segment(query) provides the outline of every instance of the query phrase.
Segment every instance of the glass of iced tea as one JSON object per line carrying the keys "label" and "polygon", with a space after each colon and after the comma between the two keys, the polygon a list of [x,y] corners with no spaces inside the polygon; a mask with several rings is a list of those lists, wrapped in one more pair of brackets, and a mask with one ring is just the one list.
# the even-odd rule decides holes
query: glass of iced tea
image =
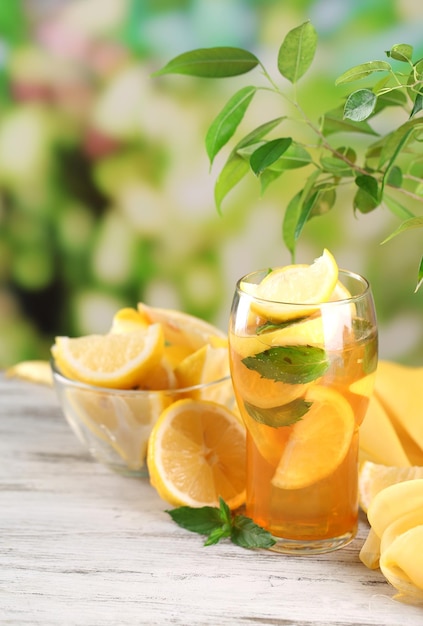
{"label": "glass of iced tea", "polygon": [[377,325],[371,289],[366,279],[349,271],[339,270],[333,257],[327,250],[310,265],[296,265],[251,273],[237,282],[230,318],[229,337],[231,373],[237,402],[247,429],[247,489],[246,514],[272,534],[276,541],[272,549],[284,553],[310,554],[335,550],[345,545],[355,537],[358,521],[358,448],[359,426],[364,418],[372,388],[377,364]]}

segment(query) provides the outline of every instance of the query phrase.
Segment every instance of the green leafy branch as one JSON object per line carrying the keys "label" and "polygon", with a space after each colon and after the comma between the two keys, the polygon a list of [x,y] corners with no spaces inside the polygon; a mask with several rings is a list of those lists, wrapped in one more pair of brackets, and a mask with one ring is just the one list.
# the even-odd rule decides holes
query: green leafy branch
{"label": "green leafy branch", "polygon": [[[206,78],[220,78],[238,76],[259,68],[268,84],[243,86],[229,100],[211,123],[206,136],[206,149],[211,165],[222,148],[232,140],[234,144],[218,175],[215,185],[215,200],[218,211],[222,211],[222,202],[230,191],[251,172],[259,179],[262,193],[285,173],[294,169],[308,168],[302,187],[287,204],[283,220],[283,239],[294,261],[297,242],[308,220],[330,211],[336,205],[338,188],[347,184],[353,189],[353,210],[366,214],[382,206],[386,207],[401,220],[400,226],[386,241],[397,234],[422,225],[422,220],[409,207],[410,203],[421,207],[423,195],[423,154],[421,148],[423,134],[423,67],[423,59],[413,60],[413,47],[407,44],[397,44],[385,53],[389,61],[370,61],[350,68],[337,79],[336,85],[348,85],[353,82],[365,81],[365,86],[351,92],[340,106],[323,114],[317,122],[309,119],[298,100],[297,83],[311,67],[317,48],[317,33],[309,20],[288,32],[278,51],[277,68],[280,76],[292,84],[292,94],[288,95],[270,75],[261,61],[249,51],[232,47],[203,48],[184,53],[174,58],[154,75],[183,74]],[[270,134],[292,118],[285,115],[266,121],[235,142],[234,135],[256,95],[261,91],[271,91],[292,108],[296,120],[308,127],[314,139],[311,143],[298,140],[289,134],[275,137]],[[381,136],[370,123],[378,114],[398,108],[404,119],[399,124],[395,118],[393,128]],[[339,134],[369,140],[359,154],[353,145],[339,144]],[[417,290],[423,282],[423,255],[419,267]]]}

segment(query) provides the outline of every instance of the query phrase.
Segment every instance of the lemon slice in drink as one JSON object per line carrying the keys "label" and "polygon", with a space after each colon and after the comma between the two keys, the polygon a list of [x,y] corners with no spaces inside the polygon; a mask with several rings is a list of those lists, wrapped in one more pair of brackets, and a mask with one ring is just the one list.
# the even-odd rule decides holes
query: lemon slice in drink
{"label": "lemon slice in drink", "polygon": [[272,480],[272,484],[276,487],[284,489],[298,489],[307,487],[325,478],[335,471],[347,455],[353,436],[355,425],[354,415],[351,406],[337,391],[321,386],[310,386],[305,395],[305,400],[312,403],[311,407],[301,420],[293,425],[291,435]]}
{"label": "lemon slice in drink", "polygon": [[[271,271],[257,286],[245,281],[240,285],[243,290],[258,299],[251,305],[258,314],[269,320],[282,321],[293,319],[309,315],[315,311],[313,304],[319,304],[330,300],[338,281],[338,266],[332,254],[326,248],[322,255],[316,259],[312,265],[298,264],[290,265]],[[291,303],[298,306],[286,306]]]}
{"label": "lemon slice in drink", "polygon": [[149,441],[147,461],[151,482],[163,499],[174,505],[185,505],[194,507],[207,506],[218,506],[221,496],[231,509],[238,508],[245,501],[246,469],[245,465],[246,445],[245,429],[237,417],[229,409],[213,402],[199,400],[183,399],[171,404],[161,415],[153,428]]}

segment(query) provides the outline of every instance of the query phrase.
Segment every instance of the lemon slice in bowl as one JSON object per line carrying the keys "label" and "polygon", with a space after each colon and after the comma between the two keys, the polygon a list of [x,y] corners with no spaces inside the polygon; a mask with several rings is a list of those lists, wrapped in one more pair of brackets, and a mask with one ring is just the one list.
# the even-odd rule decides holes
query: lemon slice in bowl
{"label": "lemon slice in bowl", "polygon": [[185,505],[194,507],[219,505],[219,497],[223,498],[231,509],[235,509],[242,505],[245,500],[246,468],[245,464],[246,446],[246,436],[245,429],[235,414],[222,405],[210,401],[187,399],[182,399],[175,402],[165,409],[154,426],[150,436],[147,460],[151,483],[165,501],[176,506]]}
{"label": "lemon slice in bowl", "polygon": [[316,259],[311,265],[299,264],[290,265],[272,270],[258,285],[242,281],[241,289],[258,299],[252,305],[256,313],[269,320],[284,321],[310,315],[317,309],[311,305],[329,301],[337,285],[338,279],[338,266],[332,254],[326,248],[322,255]]}
{"label": "lemon slice in bowl", "polygon": [[56,338],[52,351],[56,364],[62,373],[69,378],[89,384],[103,387],[127,389],[137,386],[145,373],[160,362],[164,349],[163,329],[160,324],[152,324],[143,329],[132,333],[97,335],[89,335],[76,338],[62,336]]}

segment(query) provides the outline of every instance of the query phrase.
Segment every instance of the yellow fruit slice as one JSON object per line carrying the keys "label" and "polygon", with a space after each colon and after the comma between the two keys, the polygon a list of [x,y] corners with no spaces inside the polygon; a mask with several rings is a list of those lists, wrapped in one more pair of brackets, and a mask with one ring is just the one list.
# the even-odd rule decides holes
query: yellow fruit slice
{"label": "yellow fruit slice", "polygon": [[163,355],[159,363],[147,371],[142,377],[138,384],[138,389],[153,390],[166,390],[177,389],[178,383],[174,370],[170,361],[166,354]]}
{"label": "yellow fruit slice", "polygon": [[360,449],[360,458],[369,460],[375,463],[401,467],[412,465],[404,449],[395,429],[384,408],[375,394],[370,397],[368,409],[365,417],[360,427],[359,445]]}
{"label": "yellow fruit slice", "polygon": [[256,354],[275,346],[282,345],[324,345],[325,341],[324,330],[322,318],[319,316],[314,318],[310,318],[300,322],[294,323],[284,327],[254,335],[239,335],[231,334],[230,339],[231,349],[238,353],[243,358]]}
{"label": "yellow fruit slice", "polygon": [[147,317],[142,312],[130,307],[126,307],[117,311],[113,318],[111,327],[109,332],[114,333],[123,333],[134,332],[147,327],[150,323]]}
{"label": "yellow fruit slice", "polygon": [[388,580],[399,592],[405,596],[409,596],[416,600],[423,601],[423,525],[418,525],[401,534],[381,553],[380,562],[381,571]]}
{"label": "yellow fruit slice", "polygon": [[147,462],[152,484],[163,499],[174,505],[186,505],[196,507],[208,505],[217,506],[221,496],[233,510],[238,507],[245,501],[246,469],[245,465],[246,443],[245,430],[235,415],[227,408],[212,402],[184,399],[171,404],[162,414],[153,429],[149,441]]}
{"label": "yellow fruit slice", "polygon": [[423,382],[423,367],[410,367],[387,361],[381,360],[378,365],[375,383],[375,393],[389,417],[398,434],[410,450],[411,460],[414,464],[423,464],[423,396],[422,392]]}
{"label": "yellow fruit slice", "polygon": [[213,348],[209,343],[184,359],[175,369],[175,374],[181,388],[190,387],[221,379],[229,374],[229,367],[228,352],[226,347]]}
{"label": "yellow fruit slice", "polygon": [[423,467],[416,466],[400,467],[390,466],[374,463],[370,461],[365,461],[362,465],[359,472],[359,500],[361,508],[366,512],[375,495],[388,486],[401,482],[418,478],[423,478]]}
{"label": "yellow fruit slice", "polygon": [[381,540],[380,550],[382,554],[393,542],[396,538],[405,532],[416,526],[423,525],[423,508],[420,510],[415,510],[411,511],[406,514],[401,516],[389,525],[384,531]]}
{"label": "yellow fruit slice", "polygon": [[371,527],[366,539],[360,551],[359,556],[364,565],[370,569],[377,569],[379,566],[381,544],[381,540]]}
{"label": "yellow fruit slice", "polygon": [[[315,307],[309,305],[318,304],[329,301],[338,281],[338,266],[332,254],[326,248],[322,255],[314,261],[312,265],[296,264],[274,269],[257,286],[243,281],[240,287],[261,301],[255,301],[252,306],[256,312],[267,319],[282,321],[305,316],[313,313]],[[289,302],[298,306],[286,306]]]}
{"label": "yellow fruit slice", "polygon": [[329,476],[342,463],[350,447],[355,427],[354,415],[351,406],[338,392],[326,387],[311,386],[305,395],[305,400],[312,403],[311,407],[301,420],[293,425],[291,435],[272,480],[274,486],[283,489],[297,489],[304,488]]}
{"label": "yellow fruit slice", "polygon": [[6,377],[13,378],[15,377],[27,381],[51,386],[53,382],[50,364],[48,361],[36,360],[26,361],[20,362],[8,368],[5,373]]}
{"label": "yellow fruit slice", "polygon": [[367,514],[369,522],[379,537],[381,538],[384,532],[389,525],[401,516],[405,515],[412,511],[423,509],[423,479],[418,478],[393,484],[382,489],[371,501],[368,508]]}
{"label": "yellow fruit slice", "polygon": [[143,374],[160,361],[164,350],[163,332],[160,324],[154,324],[136,332],[122,334],[90,335],[76,338],[64,337],[57,337],[52,351],[57,365],[63,374],[69,378],[97,386],[124,389],[135,387],[142,378]]}
{"label": "yellow fruit slice", "polygon": [[150,323],[160,323],[163,328],[166,343],[175,346],[180,345],[188,347],[190,351],[194,351],[206,344],[210,343],[210,339],[216,337],[226,338],[226,334],[215,326],[201,319],[183,312],[167,309],[152,307],[142,303],[138,303],[138,310],[148,319]]}

